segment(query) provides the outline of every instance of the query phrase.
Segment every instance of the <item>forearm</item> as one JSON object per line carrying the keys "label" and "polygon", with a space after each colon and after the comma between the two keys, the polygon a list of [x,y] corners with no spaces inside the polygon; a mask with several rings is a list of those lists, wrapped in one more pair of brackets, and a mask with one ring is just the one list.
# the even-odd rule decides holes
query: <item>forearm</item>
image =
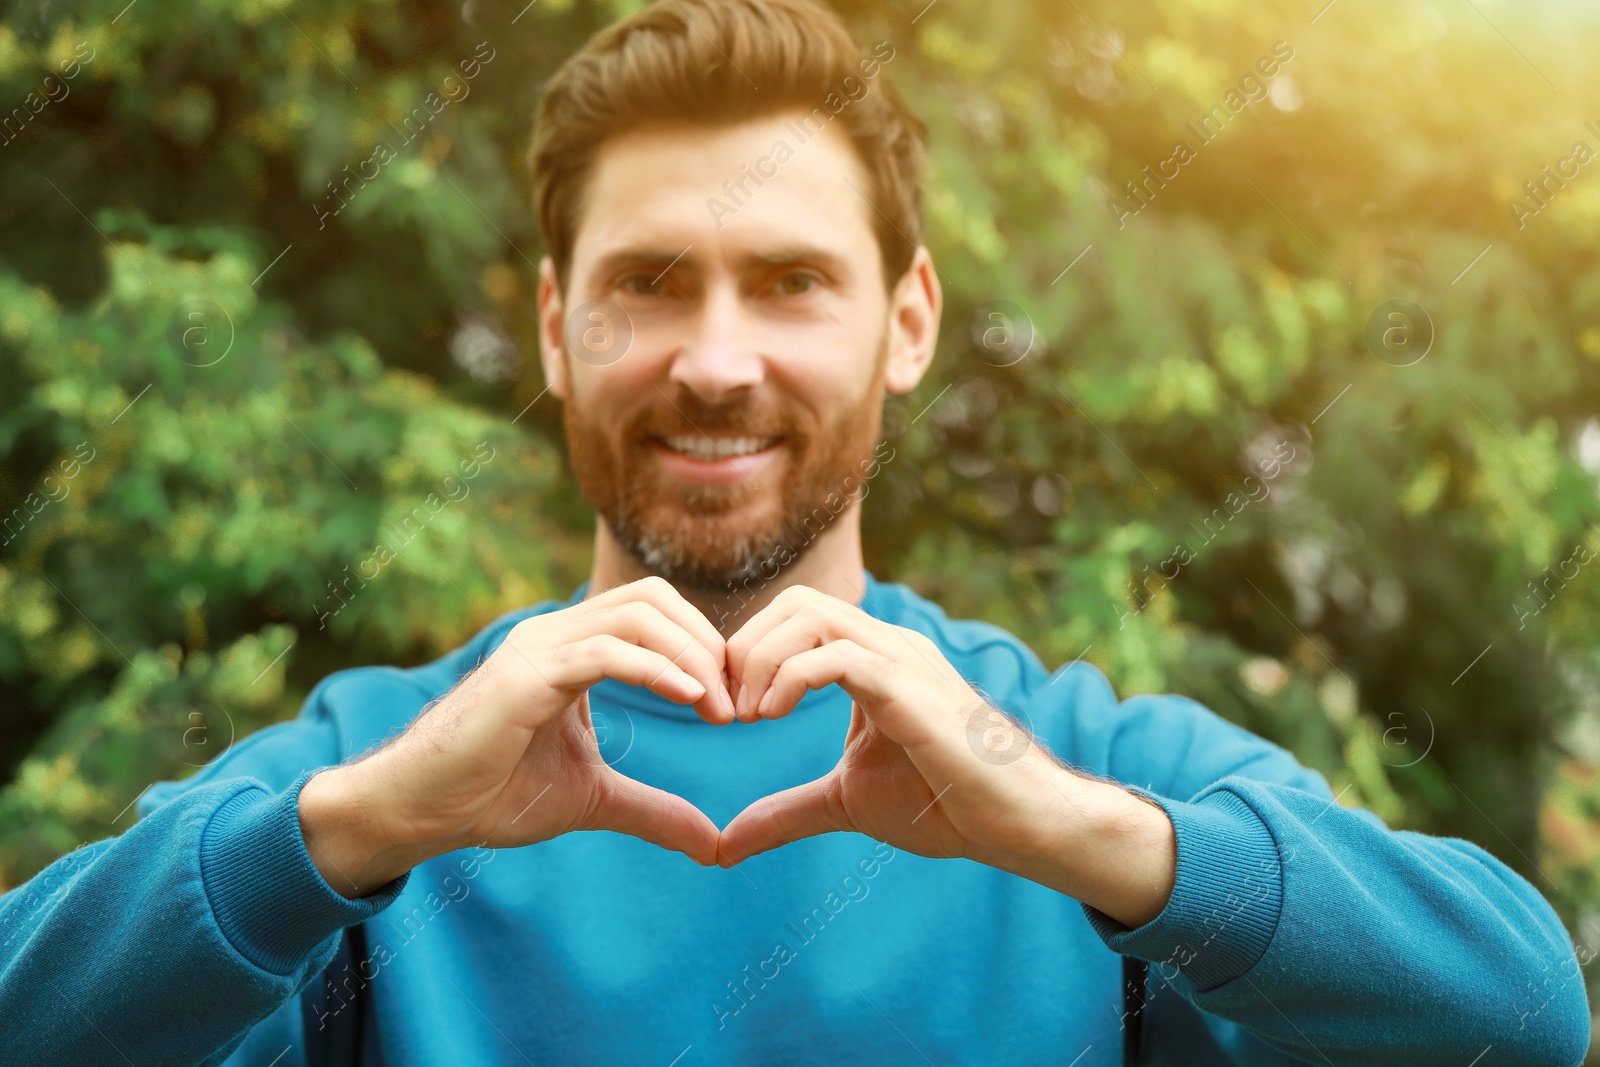
{"label": "forearm", "polygon": [[345,902],[321,883],[293,828],[293,796],[271,793],[246,779],[200,787],[171,801],[118,837],[70,855],[0,900],[0,1018],[7,1019],[7,1051],[21,1062],[103,1062],[109,1041],[134,1062],[209,1062],[236,1044],[251,1026],[281,1005],[331,958],[341,926],[368,916],[388,901]]}
{"label": "forearm", "polygon": [[382,802],[380,792],[373,787],[372,778],[376,767],[369,761],[324,770],[310,778],[300,792],[298,811],[303,838],[311,860],[328,885],[348,899],[363,898],[431,857],[451,850],[456,846],[446,843],[430,845],[402,843],[390,839],[378,809]]}
{"label": "forearm", "polygon": [[1371,818],[1340,807],[1332,798],[1281,785],[1230,777],[1189,804],[1163,800],[1173,815],[1178,861],[1172,898],[1157,918],[1135,929],[1091,910],[1085,912],[1113,950],[1152,961],[1151,982],[1163,982],[1207,1012],[1241,1024],[1278,1048],[1310,1062],[1356,1060],[1371,1064],[1414,1065],[1423,1047],[1444,1062],[1468,1062],[1492,1045],[1498,1062],[1510,1064],[1578,1063],[1587,1045],[1589,1023],[1583,985],[1569,941],[1551,908],[1527,882],[1467,842],[1392,832]]}
{"label": "forearm", "polygon": [[1466,1054],[1465,1062],[1492,1044],[1508,1063],[1576,1063],[1588,1041],[1588,1021],[1582,978],[1560,923],[1534,889],[1487,854],[1463,842],[1395,833],[1323,796],[1288,786],[1231,777],[1190,803],[1154,798],[1062,768],[1038,777],[1025,816],[1037,829],[1025,850],[973,856],[1078,900],[1111,949],[1153,962],[1151,975],[1206,1011],[1241,1024],[1281,1050],[1312,1061],[1342,1053],[1372,1064],[1414,1064],[1418,1047]]}
{"label": "forearm", "polygon": [[1085,777],[1063,768],[1040,777],[1033,819],[1039,827],[1036,847],[1023,853],[988,857],[985,862],[1054,889],[1102,912],[1131,928],[1154,919],[1165,907],[1173,889],[1176,867],[1176,844],[1172,822],[1160,806],[1116,784]]}
{"label": "forearm", "polygon": [[[1063,758],[1120,782],[1144,783],[1173,826],[1176,865],[1170,897],[1157,916],[1138,926],[1091,900],[1084,913],[1111,951],[1147,960],[1159,1005],[1169,992],[1301,1060],[1415,1067],[1421,1062],[1471,1063],[1493,1045],[1489,1059],[1505,1064],[1577,1064],[1588,1045],[1589,1019],[1583,982],[1570,941],[1551,907],[1528,882],[1470,842],[1388,830],[1372,813],[1342,808],[1323,776],[1299,764],[1290,753],[1244,731],[1184,697],[1141,697],[1119,702],[1102,676],[1077,669],[1048,685],[1031,713],[1040,733]],[[1186,1061],[1191,1048],[1164,1050]]]}

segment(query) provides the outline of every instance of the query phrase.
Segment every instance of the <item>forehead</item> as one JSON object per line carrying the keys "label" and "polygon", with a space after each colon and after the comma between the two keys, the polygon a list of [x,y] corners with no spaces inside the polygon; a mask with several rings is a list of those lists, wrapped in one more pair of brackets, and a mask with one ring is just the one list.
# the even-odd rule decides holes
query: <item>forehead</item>
{"label": "forehead", "polygon": [[573,249],[575,270],[618,252],[638,248],[694,248],[699,255],[755,255],[798,245],[820,246],[857,265],[864,276],[876,269],[878,252],[873,220],[876,210],[866,198],[869,180],[846,133],[835,124],[802,126],[806,112],[775,115],[728,127],[649,126],[607,140],[596,157],[581,206]]}

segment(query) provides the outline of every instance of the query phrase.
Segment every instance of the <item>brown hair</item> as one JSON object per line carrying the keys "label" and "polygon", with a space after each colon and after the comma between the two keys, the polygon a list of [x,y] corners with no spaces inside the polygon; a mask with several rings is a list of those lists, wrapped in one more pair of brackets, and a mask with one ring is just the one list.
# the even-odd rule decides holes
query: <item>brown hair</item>
{"label": "brown hair", "polygon": [[[922,236],[920,176],[928,133],[871,59],[866,59],[840,17],[817,0],[658,0],[645,9],[600,31],[559,69],[542,95],[528,156],[535,209],[560,284],[565,286],[584,189],[597,152],[607,139],[652,122],[729,125],[789,110],[808,110],[839,119],[869,177],[873,224],[888,287],[905,273]],[[825,101],[844,101],[846,79],[882,82],[834,108]]]}

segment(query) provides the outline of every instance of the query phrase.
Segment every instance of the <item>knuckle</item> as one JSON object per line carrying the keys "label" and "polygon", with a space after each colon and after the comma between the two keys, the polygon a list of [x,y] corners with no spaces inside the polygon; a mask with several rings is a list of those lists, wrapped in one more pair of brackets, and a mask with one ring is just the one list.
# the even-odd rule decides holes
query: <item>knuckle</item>
{"label": "knuckle", "polygon": [[545,655],[548,662],[554,667],[569,667],[574,665],[582,659],[584,655],[583,645],[588,639],[582,641],[557,645],[548,650]]}
{"label": "knuckle", "polygon": [[882,678],[898,678],[903,669],[900,663],[891,658],[873,650],[861,649],[861,653],[865,661],[864,665],[867,671],[873,675]]}
{"label": "knuckle", "polygon": [[631,642],[626,641],[610,633],[593,634],[582,642],[586,655],[598,655],[611,656],[634,647]]}
{"label": "knuckle", "polygon": [[922,631],[903,626],[895,626],[904,638],[923,652],[935,645]]}
{"label": "knuckle", "polygon": [[595,634],[578,640],[555,646],[549,653],[551,660],[560,666],[576,666],[609,652],[617,639],[608,634]]}
{"label": "knuckle", "polygon": [[535,616],[523,620],[515,624],[508,632],[502,643],[510,646],[529,645],[537,644],[541,638],[546,620],[546,616]]}
{"label": "knuckle", "polygon": [[824,793],[825,803],[825,809],[831,825],[842,828],[850,827],[851,822],[843,793],[837,778],[830,781]]}
{"label": "knuckle", "polygon": [[653,616],[660,614],[652,605],[646,602],[634,600],[619,605],[616,612],[623,622],[636,627],[645,625]]}
{"label": "knuckle", "polygon": [[658,575],[650,575],[632,583],[632,588],[638,592],[644,594],[662,595],[676,592],[675,587],[664,578]]}
{"label": "knuckle", "polygon": [[746,657],[743,664],[741,679],[747,683],[762,676],[769,676],[776,673],[775,669],[769,672],[767,670],[767,657],[762,654],[759,649],[751,651]]}
{"label": "knuckle", "polygon": [[826,622],[832,614],[823,600],[807,600],[795,612],[795,616],[809,623]]}

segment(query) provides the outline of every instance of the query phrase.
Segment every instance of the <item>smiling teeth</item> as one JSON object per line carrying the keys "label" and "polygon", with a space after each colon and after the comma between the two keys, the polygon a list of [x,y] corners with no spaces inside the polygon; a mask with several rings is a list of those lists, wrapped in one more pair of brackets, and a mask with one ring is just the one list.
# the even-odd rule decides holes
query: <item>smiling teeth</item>
{"label": "smiling teeth", "polygon": [[762,451],[776,442],[777,438],[765,437],[745,437],[709,438],[693,435],[663,437],[664,442],[672,451],[694,458],[710,461]]}

